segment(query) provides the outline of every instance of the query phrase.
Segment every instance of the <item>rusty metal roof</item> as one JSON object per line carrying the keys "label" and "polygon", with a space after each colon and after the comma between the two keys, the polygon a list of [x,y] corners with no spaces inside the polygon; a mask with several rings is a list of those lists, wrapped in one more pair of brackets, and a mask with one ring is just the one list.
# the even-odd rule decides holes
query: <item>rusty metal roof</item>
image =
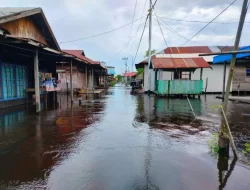
{"label": "rusty metal roof", "polygon": [[165,49],[164,48],[164,53],[167,54],[183,54],[200,53],[210,53],[224,51],[231,51],[233,48],[233,46],[190,46],[188,47],[169,47]]}
{"label": "rusty metal roof", "polygon": [[206,68],[210,68],[210,65],[202,58],[154,58],[156,59],[152,59],[153,67],[155,69],[187,69]]}
{"label": "rusty metal roof", "polygon": [[136,72],[127,72],[129,73],[124,73],[123,76],[126,77],[132,77],[136,76]]}
{"label": "rusty metal roof", "polygon": [[92,60],[85,56],[83,55],[85,55],[83,50],[61,50],[64,52],[75,56],[81,59],[86,61],[87,62],[91,64],[99,64],[99,62],[95,61]]}

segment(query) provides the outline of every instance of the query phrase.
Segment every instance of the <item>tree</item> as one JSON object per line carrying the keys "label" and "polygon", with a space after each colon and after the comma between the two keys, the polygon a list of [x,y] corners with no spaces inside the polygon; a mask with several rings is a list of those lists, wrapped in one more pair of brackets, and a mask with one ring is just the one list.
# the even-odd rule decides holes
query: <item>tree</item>
{"label": "tree", "polygon": [[[144,56],[146,59],[149,55],[149,51],[147,49],[145,56]],[[155,54],[156,52],[156,50],[154,49],[152,50],[151,51],[151,55]]]}
{"label": "tree", "polygon": [[137,74],[135,75],[139,75],[143,73],[144,71],[144,69],[142,68],[138,68],[137,70]]}
{"label": "tree", "polygon": [[117,78],[117,82],[121,82],[122,78],[122,76],[121,75],[117,75],[116,78]]}

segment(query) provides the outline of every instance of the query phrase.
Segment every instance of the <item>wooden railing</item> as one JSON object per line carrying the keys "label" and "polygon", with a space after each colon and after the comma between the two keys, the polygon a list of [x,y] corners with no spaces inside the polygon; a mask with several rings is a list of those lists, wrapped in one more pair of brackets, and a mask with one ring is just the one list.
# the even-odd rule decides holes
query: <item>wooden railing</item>
{"label": "wooden railing", "polygon": [[158,94],[163,95],[167,95],[167,94],[171,95],[176,94],[187,94],[191,95],[202,94],[203,84],[203,80],[158,80],[157,83],[157,90]]}

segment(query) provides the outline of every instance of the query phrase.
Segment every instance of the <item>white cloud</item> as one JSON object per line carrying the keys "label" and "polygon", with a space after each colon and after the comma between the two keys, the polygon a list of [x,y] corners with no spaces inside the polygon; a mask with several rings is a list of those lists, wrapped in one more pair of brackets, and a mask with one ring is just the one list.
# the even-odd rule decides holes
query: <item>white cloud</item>
{"label": "white cloud", "polygon": [[[1,0],[1,6],[21,6],[42,7],[51,26],[58,41],[59,42],[71,40],[89,36],[111,30],[131,22],[134,11],[135,0],[120,1],[116,0],[36,0]],[[139,31],[133,47],[131,45],[118,55],[117,54],[124,46],[128,42],[131,26],[126,27],[111,33],[97,37],[70,43],[61,44],[62,48],[69,49],[84,49],[87,56],[95,60],[103,60],[108,64],[116,66],[118,72],[124,69],[124,63],[121,57],[129,57],[129,61],[133,55],[134,57],[142,31],[142,27]],[[224,0],[219,2],[216,0],[203,1],[199,0],[180,0],[170,1],[158,0],[155,10],[159,16],[190,20],[198,20],[209,21],[222,11],[232,0]],[[185,45],[232,45],[233,43],[237,28],[237,23],[233,24],[211,24],[195,38]],[[184,37],[189,38],[205,25],[204,23],[193,23],[172,21],[165,19],[163,20],[170,25]],[[241,9],[242,1],[238,1],[215,21],[226,22],[238,21]],[[162,51],[166,46],[157,23],[153,18],[153,26],[152,47],[158,51]],[[162,26],[168,45],[177,46],[183,44],[186,40],[172,32]],[[137,61],[143,60],[145,52],[148,48],[148,28],[146,28],[137,58]],[[250,43],[248,31],[250,24],[246,24],[242,36],[241,45],[246,45]],[[141,17],[144,5],[146,0],[138,0],[137,8],[135,16],[136,19]],[[139,21],[133,24],[132,34],[135,34],[140,22]],[[147,3],[144,15],[147,14],[148,7]],[[249,22],[250,18],[248,14],[246,18]],[[141,23],[144,23],[145,19],[144,17]],[[129,65],[132,65],[130,60]]]}

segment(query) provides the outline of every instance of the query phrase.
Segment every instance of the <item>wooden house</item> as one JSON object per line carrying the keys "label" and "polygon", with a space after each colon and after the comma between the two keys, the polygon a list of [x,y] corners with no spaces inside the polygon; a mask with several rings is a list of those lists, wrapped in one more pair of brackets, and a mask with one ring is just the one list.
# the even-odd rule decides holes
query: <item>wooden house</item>
{"label": "wooden house", "polygon": [[[44,14],[41,8],[0,8],[0,108],[8,107],[23,104],[31,99],[33,93],[35,96],[36,110],[38,113],[41,109],[41,96],[44,96],[44,103],[47,104],[47,100],[56,103],[56,93],[59,88],[52,85],[51,87],[47,88],[47,84],[44,86],[44,75],[49,74],[49,79],[57,80],[56,68],[58,63],[66,65],[70,68],[69,87],[71,92],[71,103],[73,100],[73,82],[72,71],[73,66],[81,66],[77,68],[86,69],[88,70],[81,71],[87,73],[86,76],[94,78],[94,73],[101,73],[106,71],[97,63],[84,57],[80,57],[72,53],[62,52]],[[92,81],[89,78],[88,81]]]}

